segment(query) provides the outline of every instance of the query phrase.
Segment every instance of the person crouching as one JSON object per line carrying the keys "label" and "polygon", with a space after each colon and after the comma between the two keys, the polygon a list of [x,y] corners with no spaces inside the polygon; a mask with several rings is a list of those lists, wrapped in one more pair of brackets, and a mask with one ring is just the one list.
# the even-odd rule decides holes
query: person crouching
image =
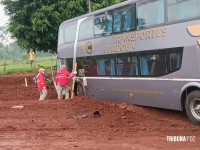
{"label": "person crouching", "polygon": [[44,70],[46,69],[41,68],[40,67],[39,72],[37,76],[37,86],[40,93],[39,101],[40,100],[44,100],[46,98],[47,94],[47,84],[45,79]]}
{"label": "person crouching", "polygon": [[58,99],[60,100],[62,99],[62,95],[63,91],[66,91],[65,99],[68,99],[69,98],[70,82],[70,78],[73,78],[74,77],[76,73],[69,73],[67,70],[65,65],[62,65],[61,69],[57,72],[55,82],[57,86],[58,90]]}

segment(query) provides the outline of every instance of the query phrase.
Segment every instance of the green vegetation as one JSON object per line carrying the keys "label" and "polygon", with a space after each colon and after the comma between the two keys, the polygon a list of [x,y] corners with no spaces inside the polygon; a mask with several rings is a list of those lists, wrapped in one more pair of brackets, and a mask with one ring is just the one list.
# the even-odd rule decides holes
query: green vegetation
{"label": "green vegetation", "polygon": [[8,45],[3,45],[0,41],[0,74],[20,73],[29,72],[37,72],[39,68],[38,65],[44,66],[45,70],[46,68],[48,72],[49,71],[51,66],[51,58],[52,60],[52,64],[55,68],[56,64],[56,57],[54,54],[41,52],[36,52],[36,60],[34,66],[36,67],[32,70],[30,65],[29,62],[28,54],[28,50],[20,48],[16,43],[17,42],[14,42]]}
{"label": "green vegetation", "polygon": [[56,58],[55,56],[53,57],[40,57],[36,59],[36,61],[34,65],[34,69],[31,69],[30,64],[26,62],[26,63],[14,61],[14,62],[10,60],[6,61],[7,60],[1,61],[0,62],[0,74],[5,74],[20,73],[24,73],[33,72],[37,73],[39,68],[39,66],[45,66],[43,67],[47,70],[44,72],[46,72],[50,73],[51,71],[51,59],[52,61],[52,67],[54,72],[56,69]]}

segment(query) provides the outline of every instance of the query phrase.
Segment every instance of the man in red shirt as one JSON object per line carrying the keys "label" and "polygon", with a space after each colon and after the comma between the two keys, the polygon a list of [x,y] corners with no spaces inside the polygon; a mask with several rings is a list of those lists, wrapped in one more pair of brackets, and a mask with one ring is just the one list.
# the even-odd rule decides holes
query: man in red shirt
{"label": "man in red shirt", "polygon": [[47,94],[47,88],[46,90],[47,85],[45,79],[44,70],[46,69],[41,68],[40,67],[39,72],[37,76],[37,86],[40,93],[40,97],[39,100],[44,100],[46,98]]}
{"label": "man in red shirt", "polygon": [[58,99],[60,100],[62,99],[62,95],[63,91],[66,91],[65,99],[68,99],[69,98],[70,82],[70,78],[73,78],[74,77],[76,73],[69,73],[67,70],[65,65],[62,65],[62,68],[57,72],[55,82],[57,86],[58,92]]}

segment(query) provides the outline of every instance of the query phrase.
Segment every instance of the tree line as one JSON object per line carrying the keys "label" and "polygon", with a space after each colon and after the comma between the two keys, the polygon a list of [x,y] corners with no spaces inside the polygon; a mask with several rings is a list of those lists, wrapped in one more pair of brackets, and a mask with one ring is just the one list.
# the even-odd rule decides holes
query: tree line
{"label": "tree line", "polygon": [[[11,34],[12,37],[16,39],[17,44],[22,48],[27,49],[30,47],[34,47],[38,51],[43,51],[45,52],[50,51],[54,53],[56,52],[57,45],[57,41],[59,25],[64,21],[81,15],[85,14],[89,12],[88,4],[89,0],[31,0],[33,1],[27,0],[2,0],[1,2],[5,7],[6,14],[10,17],[8,26],[8,30]],[[94,11],[123,1],[125,0],[91,0],[92,6],[92,11]]]}

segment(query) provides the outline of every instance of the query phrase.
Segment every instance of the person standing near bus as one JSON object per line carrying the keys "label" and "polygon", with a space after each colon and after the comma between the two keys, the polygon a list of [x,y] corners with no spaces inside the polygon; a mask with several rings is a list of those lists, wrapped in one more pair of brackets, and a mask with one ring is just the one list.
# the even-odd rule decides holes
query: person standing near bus
{"label": "person standing near bus", "polygon": [[31,67],[32,70],[32,65],[34,61],[35,57],[35,52],[34,54],[33,48],[30,48],[29,55],[29,59]]}
{"label": "person standing near bus", "polygon": [[66,66],[67,65],[62,65],[61,69],[57,72],[55,82],[57,86],[58,91],[57,95],[58,93],[58,99],[60,100],[62,99],[62,95],[63,91],[66,91],[65,99],[68,99],[69,98],[70,82],[70,78],[72,78],[77,74],[75,73],[71,73],[67,71]]}
{"label": "person standing near bus", "polygon": [[37,86],[40,93],[39,101],[40,100],[44,100],[46,98],[47,94],[47,84],[45,78],[45,74],[44,73],[45,69],[43,68],[41,68],[40,67],[39,72],[37,76]]}

